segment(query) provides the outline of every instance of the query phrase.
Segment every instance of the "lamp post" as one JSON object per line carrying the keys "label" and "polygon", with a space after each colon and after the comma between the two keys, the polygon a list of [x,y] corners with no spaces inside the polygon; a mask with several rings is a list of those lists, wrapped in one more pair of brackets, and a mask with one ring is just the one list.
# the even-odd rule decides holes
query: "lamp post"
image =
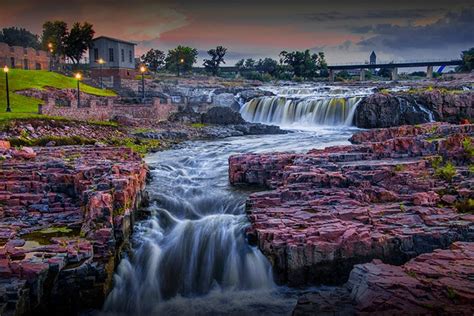
{"label": "lamp post", "polygon": [[140,70],[142,77],[142,102],[144,102],[145,98],[145,89],[144,78],[144,74],[146,71],[146,67],[141,65]]}
{"label": "lamp post", "polygon": [[77,80],[77,106],[79,109],[80,105],[80,80],[82,79],[82,75],[80,73],[76,73],[75,77]]}
{"label": "lamp post", "polygon": [[53,48],[53,44],[50,42],[49,44],[48,42],[48,47],[50,54],[50,58],[49,69],[50,67],[49,71],[52,71],[53,69],[53,52],[54,52]]}
{"label": "lamp post", "polygon": [[182,58],[178,60],[177,66],[178,74],[178,78],[180,75],[180,65],[184,63],[184,59]]}
{"label": "lamp post", "polygon": [[5,71],[6,87],[6,91],[7,105],[6,112],[11,112],[10,103],[9,93],[9,89],[8,74],[9,70],[8,66],[4,65],[6,66],[3,69],[4,73]]}
{"label": "lamp post", "polygon": [[97,62],[98,62],[99,66],[100,85],[100,88],[103,89],[103,79],[102,70],[102,66],[105,62],[104,59],[100,58]]}

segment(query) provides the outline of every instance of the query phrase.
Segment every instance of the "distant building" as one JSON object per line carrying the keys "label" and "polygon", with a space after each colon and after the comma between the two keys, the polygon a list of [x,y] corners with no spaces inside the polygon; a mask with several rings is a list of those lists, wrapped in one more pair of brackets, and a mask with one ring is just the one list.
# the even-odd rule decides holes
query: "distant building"
{"label": "distant building", "polygon": [[[101,36],[94,39],[92,46],[89,50],[89,62],[91,70],[91,76],[96,78],[103,77],[104,79],[111,78],[115,85],[115,82],[123,78],[130,79],[134,78],[136,74],[135,69],[135,43],[104,36]],[[103,64],[99,64],[99,60],[103,60]]]}
{"label": "distant building", "polygon": [[48,52],[41,50],[37,50],[30,47],[10,46],[6,43],[0,42],[0,67],[8,66],[10,68],[24,69],[31,70],[48,70],[50,66],[50,57]]}
{"label": "distant building", "polygon": [[377,61],[377,57],[374,51],[373,50],[370,56],[370,64],[374,64],[378,63],[375,61]]}

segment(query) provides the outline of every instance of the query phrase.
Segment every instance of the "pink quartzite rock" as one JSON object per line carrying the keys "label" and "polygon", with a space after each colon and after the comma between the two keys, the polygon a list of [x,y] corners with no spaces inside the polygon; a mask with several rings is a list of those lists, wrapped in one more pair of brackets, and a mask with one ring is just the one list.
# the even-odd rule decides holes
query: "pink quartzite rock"
{"label": "pink quartzite rock", "polygon": [[402,266],[394,266],[385,264],[378,260],[355,266],[350,275],[349,280],[344,287],[307,294],[300,298],[293,313],[294,316],[327,314],[338,315],[472,315],[474,311],[474,282],[472,278],[474,271],[474,242],[456,242],[448,250],[439,250],[418,256]]}
{"label": "pink quartzite rock", "polygon": [[147,168],[139,155],[126,148],[87,146],[64,146],[62,147],[24,148],[13,153],[12,158],[0,161],[0,314],[40,314],[47,313],[68,314],[81,308],[93,307],[100,308],[111,282],[117,251],[130,231],[134,213],[143,198]]}
{"label": "pink quartzite rock", "polygon": [[[272,263],[280,282],[287,282],[293,285],[317,283],[340,283],[345,282],[354,264],[369,262],[374,259],[381,259],[386,263],[401,264],[420,254],[447,247],[455,241],[474,241],[474,216],[456,211],[457,205],[472,205],[467,202],[474,197],[472,189],[474,182],[468,167],[474,160],[465,147],[467,142],[473,143],[474,125],[427,125],[414,129],[404,126],[394,129],[363,132],[372,135],[367,139],[380,141],[366,142],[357,145],[331,147],[320,150],[312,150],[305,154],[248,154],[229,157],[229,179],[232,184],[265,186],[274,190],[251,194],[247,202],[247,211],[251,226],[248,231],[249,240],[255,242]],[[430,162],[436,154],[456,165],[456,173],[451,182],[435,175]],[[366,139],[355,134],[353,139]],[[441,200],[447,194],[451,196]]]}

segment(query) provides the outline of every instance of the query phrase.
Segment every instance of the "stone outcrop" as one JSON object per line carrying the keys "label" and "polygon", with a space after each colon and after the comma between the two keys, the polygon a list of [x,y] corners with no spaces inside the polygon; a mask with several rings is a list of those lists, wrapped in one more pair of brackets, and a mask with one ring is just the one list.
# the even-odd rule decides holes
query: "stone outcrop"
{"label": "stone outcrop", "polygon": [[26,154],[18,154],[2,145],[0,168],[0,315],[45,314],[69,314],[85,308],[100,308],[110,285],[118,253],[130,234],[135,212],[146,196],[144,192],[147,169],[140,156],[129,149],[103,146],[67,146],[21,149]]}
{"label": "stone outcrop", "polygon": [[458,123],[465,119],[473,121],[474,113],[474,92],[451,91],[444,89],[426,89],[422,91],[415,91],[384,93],[376,93],[364,98],[357,107],[354,117],[354,125],[361,128],[380,128],[404,125],[407,124],[418,124],[430,122],[431,120]]}
{"label": "stone outcrop", "polygon": [[[453,126],[431,123],[429,126],[411,127],[404,126],[391,130],[370,131],[363,137],[356,135],[352,138],[364,143],[358,145],[330,147],[322,150],[312,150],[305,154],[282,153],[270,154],[248,154],[229,157],[229,177],[231,184],[264,186],[273,190],[251,194],[247,202],[247,211],[251,224],[248,234],[249,240],[256,243],[272,263],[279,281],[297,285],[312,283],[341,283],[346,281],[354,264],[369,262],[374,259],[380,259],[389,264],[401,264],[420,254],[447,247],[455,241],[473,241],[474,218],[470,206],[474,197],[472,190],[473,180],[467,165],[472,164],[474,125]],[[373,137],[375,142],[362,142]],[[444,161],[434,158],[439,155]]]}
{"label": "stone outcrop", "polygon": [[210,109],[202,115],[202,123],[209,124],[225,125],[234,124],[242,124],[246,123],[246,122],[239,113],[227,107],[215,107]]}
{"label": "stone outcrop", "polygon": [[344,287],[307,294],[300,298],[293,313],[294,316],[313,315],[444,315],[472,315],[474,311],[474,282],[471,277],[474,270],[474,243],[456,242],[448,249],[420,255],[401,266],[386,265],[379,260],[355,266],[350,275],[349,280]]}

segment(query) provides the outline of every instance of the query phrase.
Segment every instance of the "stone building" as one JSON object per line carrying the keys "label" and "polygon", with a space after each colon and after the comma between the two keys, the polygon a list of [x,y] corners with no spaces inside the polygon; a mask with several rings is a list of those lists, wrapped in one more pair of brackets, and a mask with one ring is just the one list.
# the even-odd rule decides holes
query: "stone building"
{"label": "stone building", "polygon": [[[102,77],[105,82],[112,81],[114,86],[123,78],[130,79],[134,78],[136,74],[135,67],[135,43],[129,42],[122,40],[104,36],[101,36],[94,39],[92,46],[89,50],[89,60],[91,72],[91,76],[94,78],[98,78]],[[103,60],[103,64],[99,64],[99,60]]]}
{"label": "stone building", "polygon": [[48,70],[50,66],[50,57],[48,52],[40,50],[35,49],[30,47],[10,46],[8,44],[0,42],[0,66],[3,68],[5,65],[11,68],[25,69],[36,70]]}

